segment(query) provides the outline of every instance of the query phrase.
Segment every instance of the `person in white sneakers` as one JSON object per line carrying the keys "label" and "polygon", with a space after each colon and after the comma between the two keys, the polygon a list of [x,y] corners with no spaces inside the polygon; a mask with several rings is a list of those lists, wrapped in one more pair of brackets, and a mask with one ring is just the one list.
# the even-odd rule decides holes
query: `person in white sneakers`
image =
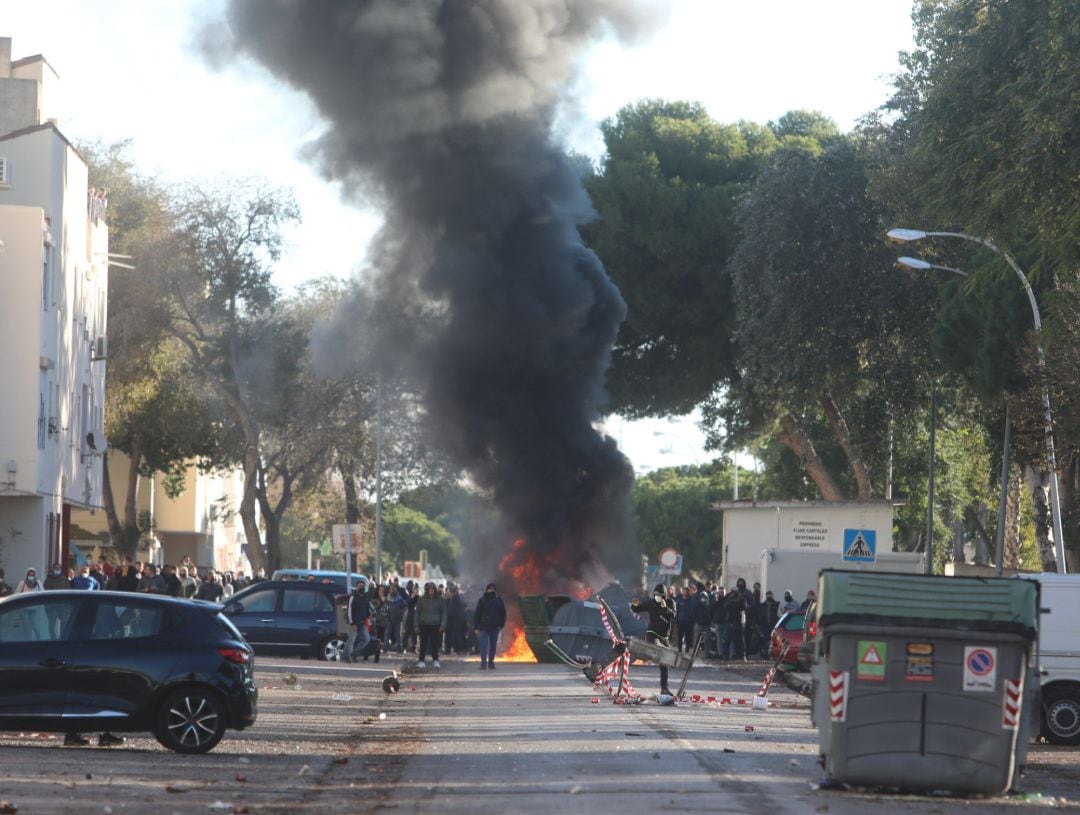
{"label": "person in white sneakers", "polygon": [[445,602],[432,581],[425,585],[424,593],[417,602],[416,619],[420,634],[419,650],[417,668],[421,669],[425,668],[425,656],[430,653],[433,661],[432,666],[436,669],[440,669],[439,654],[439,642],[447,622],[447,614]]}

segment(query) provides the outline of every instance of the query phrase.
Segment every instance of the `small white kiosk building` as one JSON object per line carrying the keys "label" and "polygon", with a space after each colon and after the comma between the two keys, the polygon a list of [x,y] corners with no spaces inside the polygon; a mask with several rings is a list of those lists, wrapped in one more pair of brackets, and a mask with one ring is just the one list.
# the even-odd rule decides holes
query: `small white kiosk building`
{"label": "small white kiosk building", "polygon": [[790,589],[798,601],[804,600],[808,590],[816,587],[818,572],[824,568],[857,569],[912,573],[924,572],[924,559],[922,553],[899,553],[893,551],[893,502],[881,500],[841,502],[819,501],[782,501],[778,502],[722,501],[712,505],[723,512],[722,586],[729,589],[742,576],[749,586],[760,581],[763,592],[771,589],[778,600]]}

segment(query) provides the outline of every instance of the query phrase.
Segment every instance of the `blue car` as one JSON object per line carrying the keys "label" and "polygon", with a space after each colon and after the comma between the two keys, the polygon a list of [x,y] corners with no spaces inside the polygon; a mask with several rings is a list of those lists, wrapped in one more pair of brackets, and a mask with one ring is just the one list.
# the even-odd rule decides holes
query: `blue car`
{"label": "blue car", "polygon": [[314,656],[321,660],[339,661],[347,639],[344,611],[348,596],[343,588],[332,582],[262,581],[235,594],[224,603],[223,612],[258,654],[310,657]]}
{"label": "blue car", "polygon": [[[347,580],[348,574],[344,571],[322,570],[288,568],[276,570],[272,576],[272,581],[294,581],[324,583],[333,583],[337,585],[344,591],[348,591]],[[353,572],[350,577],[353,588],[359,580],[370,582],[367,576]]]}

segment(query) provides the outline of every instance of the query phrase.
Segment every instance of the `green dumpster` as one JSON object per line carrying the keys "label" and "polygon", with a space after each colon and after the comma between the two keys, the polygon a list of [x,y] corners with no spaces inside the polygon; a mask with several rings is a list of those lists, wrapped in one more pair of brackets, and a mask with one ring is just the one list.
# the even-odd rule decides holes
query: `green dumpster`
{"label": "green dumpster", "polygon": [[813,660],[812,718],[818,729],[822,762],[829,777],[848,785],[969,794],[999,794],[1014,788],[1037,711],[1038,685],[1034,659],[1038,622],[1038,584],[1033,581],[929,576],[826,570],[820,573],[816,609],[818,631]]}

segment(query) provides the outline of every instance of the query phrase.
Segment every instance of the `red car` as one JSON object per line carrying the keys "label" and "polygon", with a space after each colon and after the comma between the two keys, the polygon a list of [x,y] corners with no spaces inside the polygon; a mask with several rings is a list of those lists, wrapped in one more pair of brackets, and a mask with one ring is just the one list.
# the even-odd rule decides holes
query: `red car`
{"label": "red car", "polygon": [[770,645],[770,658],[774,661],[779,658],[783,641],[787,641],[789,645],[788,650],[780,667],[786,670],[796,670],[798,665],[797,658],[799,647],[802,643],[805,612],[804,610],[786,612],[781,616],[772,631]]}

